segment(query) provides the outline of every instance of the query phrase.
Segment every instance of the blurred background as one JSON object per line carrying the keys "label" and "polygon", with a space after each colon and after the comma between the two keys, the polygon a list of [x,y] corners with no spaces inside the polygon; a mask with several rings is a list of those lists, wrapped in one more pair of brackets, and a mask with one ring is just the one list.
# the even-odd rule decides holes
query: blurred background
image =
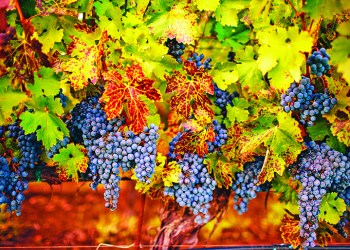
{"label": "blurred background", "polygon": [[[7,213],[0,213],[0,248],[27,247],[72,246],[77,249],[81,247],[88,248],[95,248],[100,244],[108,244],[123,247],[131,246],[136,239],[142,195],[134,190],[134,181],[122,181],[120,195],[117,210],[112,212],[104,207],[103,192],[102,185],[95,191],[91,190],[88,182],[71,183],[67,182],[60,185],[51,186],[45,182],[35,183],[30,183],[25,195],[26,199],[23,203],[22,215],[10,217]],[[215,219],[200,229],[197,247],[244,246],[261,245],[278,245],[283,243],[279,227],[285,211],[274,194],[269,192],[266,202],[266,193],[259,193],[258,197],[250,202],[248,206],[248,212],[240,216],[233,208],[232,196],[229,204],[220,221]],[[145,203],[145,208],[142,222],[141,239],[141,244],[146,247],[152,245],[161,225],[160,215],[164,202],[157,200],[152,200],[147,197]],[[333,243],[342,244],[350,244],[350,240],[337,237]]]}

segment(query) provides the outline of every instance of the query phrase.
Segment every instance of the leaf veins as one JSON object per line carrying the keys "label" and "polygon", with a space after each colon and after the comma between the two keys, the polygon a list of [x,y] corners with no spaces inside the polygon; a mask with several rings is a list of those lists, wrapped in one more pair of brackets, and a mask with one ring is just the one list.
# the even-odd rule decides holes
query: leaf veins
{"label": "leaf veins", "polygon": [[136,133],[141,132],[147,124],[147,118],[150,113],[149,109],[144,101],[139,97],[145,96],[149,99],[158,102],[163,100],[160,91],[153,87],[154,80],[148,79],[144,74],[140,65],[133,65],[131,66],[127,66],[123,75],[116,71],[111,71],[104,74],[104,79],[109,83],[104,93],[101,98],[102,102],[106,102],[105,109],[108,119],[112,119],[118,116],[123,112],[125,103],[127,116],[126,122],[130,129]]}
{"label": "leaf veins", "polygon": [[165,75],[167,82],[167,86],[166,93],[176,92],[176,94],[170,98],[170,103],[171,109],[175,110],[179,115],[187,119],[198,109],[202,109],[206,111],[213,117],[214,113],[211,107],[212,103],[206,94],[214,95],[214,89],[212,81],[212,76],[202,68],[198,69],[194,62],[184,62],[184,70],[187,74],[183,74],[179,71],[175,71],[173,75],[169,76]]}

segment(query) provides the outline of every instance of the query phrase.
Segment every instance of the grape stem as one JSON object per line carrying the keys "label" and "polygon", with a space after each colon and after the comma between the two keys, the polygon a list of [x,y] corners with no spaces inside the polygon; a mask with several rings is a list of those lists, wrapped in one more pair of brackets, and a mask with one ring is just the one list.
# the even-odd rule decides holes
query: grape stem
{"label": "grape stem", "polygon": [[15,6],[19,15],[21,23],[23,23],[25,20],[25,18],[23,14],[22,10],[18,1],[18,0],[13,1],[15,2]]}
{"label": "grape stem", "polygon": [[[290,0],[287,0],[288,4],[292,7],[296,14],[296,16],[301,18],[302,22],[302,28],[305,32],[307,30],[305,18],[305,14],[306,13],[302,12],[297,11],[297,10],[293,4]],[[305,3],[306,2],[303,2],[303,6]]]}

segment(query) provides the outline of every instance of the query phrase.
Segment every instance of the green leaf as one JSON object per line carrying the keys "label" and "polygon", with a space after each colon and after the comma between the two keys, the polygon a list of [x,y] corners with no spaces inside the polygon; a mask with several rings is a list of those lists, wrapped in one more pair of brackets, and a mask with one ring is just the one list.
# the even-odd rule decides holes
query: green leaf
{"label": "green leaf", "polygon": [[275,121],[270,128],[266,129],[259,127],[251,133],[247,133],[245,137],[245,142],[241,150],[241,157],[244,158],[259,151],[265,151],[265,161],[258,178],[260,184],[273,179],[275,173],[282,175],[286,167],[295,162],[298,156],[304,148],[303,139],[301,135],[301,131],[296,120],[291,117],[291,115],[283,112],[277,114],[277,125],[273,125]]}
{"label": "green leaf", "polygon": [[255,58],[256,54],[252,46],[246,46],[244,50],[239,50],[236,54],[236,60],[239,64],[236,65],[238,76],[239,74],[239,79],[243,89],[247,89],[247,93],[254,93],[266,88],[266,85],[263,79],[263,76],[259,68],[258,62]]}
{"label": "green leaf", "polygon": [[28,96],[24,93],[20,91],[16,90],[13,89],[11,85],[11,79],[8,77],[4,77],[0,78],[0,125],[2,125],[7,124],[12,122],[12,118],[11,115],[12,115],[15,108],[16,107],[22,104],[26,101],[28,100]]}
{"label": "green leaf", "polygon": [[47,150],[57,143],[57,139],[62,141],[64,136],[69,136],[69,131],[66,126],[66,125],[58,116],[63,113],[63,109],[59,99],[55,99],[51,96],[45,97],[41,96],[26,104],[29,108],[35,110],[32,112],[26,111],[19,117],[22,121],[20,125],[21,125],[25,132],[25,134],[29,134],[35,132],[37,136],[37,141],[41,140],[44,146]]}
{"label": "green leaf", "polygon": [[247,110],[250,105],[249,105],[248,101],[242,98],[234,98],[233,102],[235,106],[227,105],[227,117],[233,125],[236,121],[239,123],[245,121],[247,121],[249,118],[249,111]]}
{"label": "green leaf", "polygon": [[301,186],[299,182],[292,179],[289,174],[286,170],[282,176],[277,176],[273,179],[271,184],[273,190],[281,195],[279,199],[280,199],[281,202],[292,204],[298,204],[298,190],[299,190]]}
{"label": "green leaf", "polygon": [[239,19],[238,14],[243,10],[248,7],[248,5],[249,1],[245,0],[240,1],[224,0],[223,0],[219,7],[216,9],[215,16],[216,20],[225,26],[225,25],[234,26],[238,26]]}
{"label": "green leaf", "polygon": [[325,139],[326,137],[326,143],[332,148],[338,151],[339,152],[345,153],[346,149],[346,148],[345,144],[339,141],[336,136],[333,135],[330,128],[330,124],[325,120],[322,119],[321,121],[318,121],[312,126],[307,127],[307,131],[309,135],[313,141],[321,141]]}
{"label": "green leaf", "polygon": [[341,73],[342,73],[344,79],[350,84],[350,40],[346,37],[337,37],[332,43],[333,49],[329,52],[331,55],[331,63],[337,66],[337,71]]}
{"label": "green leaf", "polygon": [[41,67],[38,72],[34,72],[34,84],[32,85],[28,85],[28,88],[31,92],[33,96],[38,96],[42,95],[51,96],[49,95],[54,96],[58,94],[60,90],[60,78],[51,68]]}
{"label": "green leaf", "polygon": [[58,164],[57,171],[61,179],[65,180],[71,177],[73,181],[78,181],[78,172],[85,173],[86,169],[87,169],[88,165],[89,158],[84,154],[84,147],[80,145],[75,145],[71,143],[64,148],[60,149],[58,154],[53,157],[53,161]]}
{"label": "green leaf", "polygon": [[339,195],[335,192],[330,192],[332,193],[327,193],[323,198],[321,203],[320,212],[318,218],[319,220],[323,220],[331,224],[335,224],[339,222],[340,218],[340,216],[344,213],[346,209],[346,205],[343,199],[342,199],[336,196]]}
{"label": "green leaf", "polygon": [[207,155],[204,161],[207,167],[209,173],[213,174],[214,178],[217,183],[219,188],[230,188],[232,185],[232,181],[234,177],[233,170],[234,166],[236,165],[230,162],[227,162],[217,157],[217,155],[213,153]]}
{"label": "green leaf", "polygon": [[298,26],[291,27],[287,30],[273,25],[271,28],[262,30],[257,32],[257,38],[261,46],[259,50],[258,67],[264,75],[266,72],[271,79],[269,84],[279,90],[285,90],[289,87],[291,82],[300,80],[301,76],[301,68],[305,63],[305,57],[302,52],[309,52],[312,46],[313,42],[311,35],[304,31],[300,32]]}
{"label": "green leaf", "polygon": [[226,90],[229,85],[238,81],[239,80],[238,73],[236,70],[236,65],[233,63],[225,62],[227,63],[218,63],[215,65],[215,69],[212,70],[213,79],[217,84],[218,87],[223,90]]}
{"label": "green leaf", "polygon": [[202,11],[202,10],[207,11],[215,11],[216,9],[220,4],[220,0],[213,0],[209,1],[205,0],[198,0],[194,3],[197,5],[198,9]]}
{"label": "green leaf", "polygon": [[326,18],[332,19],[336,14],[340,14],[350,8],[350,2],[347,0],[339,0],[335,1],[325,0],[314,0],[310,1],[307,1],[305,7],[306,12],[311,16],[311,18],[317,19],[321,17]]}

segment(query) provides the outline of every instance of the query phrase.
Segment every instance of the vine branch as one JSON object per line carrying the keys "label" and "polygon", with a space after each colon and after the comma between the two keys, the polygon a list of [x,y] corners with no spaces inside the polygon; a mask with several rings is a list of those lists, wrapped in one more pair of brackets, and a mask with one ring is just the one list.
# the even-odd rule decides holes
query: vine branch
{"label": "vine branch", "polygon": [[25,22],[25,18],[23,14],[22,10],[18,1],[18,0],[13,1],[15,2],[15,6],[20,18],[21,23],[24,23]]}

